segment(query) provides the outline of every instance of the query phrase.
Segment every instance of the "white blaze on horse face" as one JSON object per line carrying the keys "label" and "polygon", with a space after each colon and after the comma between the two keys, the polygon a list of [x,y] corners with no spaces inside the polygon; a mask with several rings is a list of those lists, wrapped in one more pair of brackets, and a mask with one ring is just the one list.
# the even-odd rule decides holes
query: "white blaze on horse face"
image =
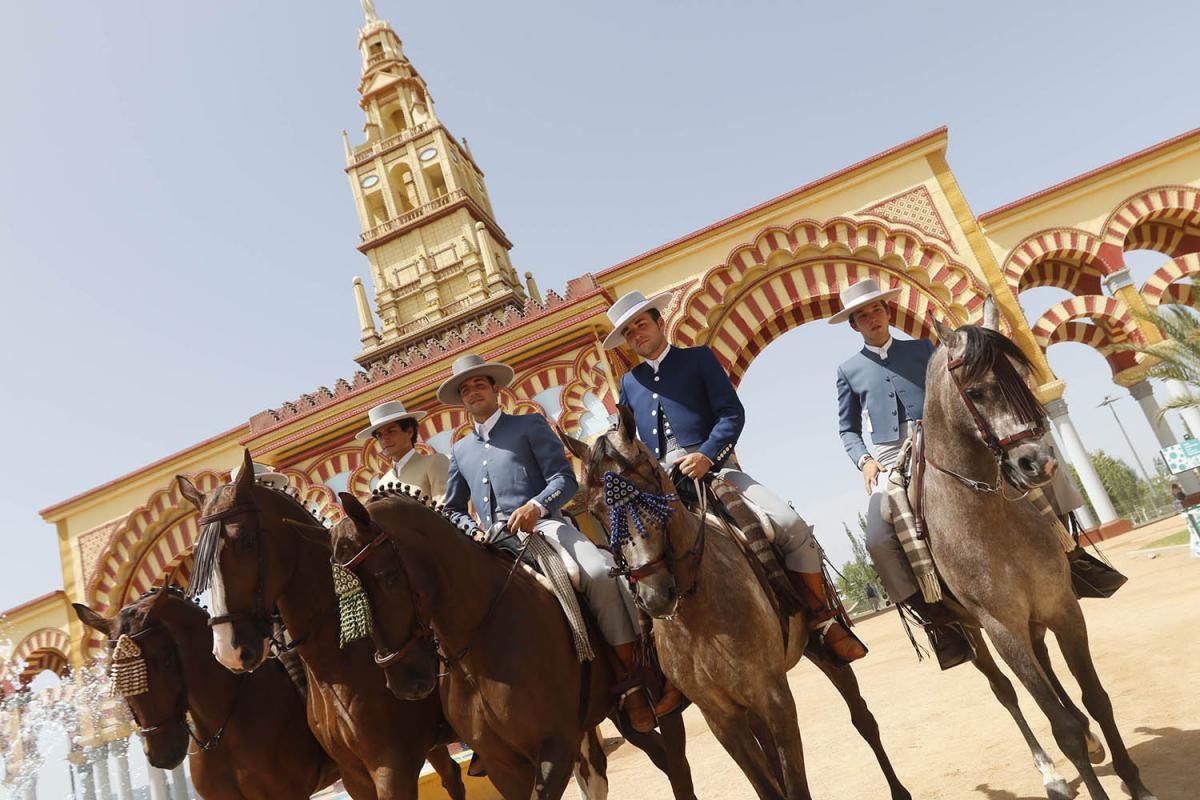
{"label": "white blaze on horse face", "polygon": [[[223,665],[230,669],[239,670],[244,669],[239,652],[233,645],[233,623],[226,622],[212,625],[214,657]],[[212,610],[212,617],[227,615],[228,610],[220,565],[221,554],[225,543],[223,537],[217,544],[214,556],[210,587]]]}

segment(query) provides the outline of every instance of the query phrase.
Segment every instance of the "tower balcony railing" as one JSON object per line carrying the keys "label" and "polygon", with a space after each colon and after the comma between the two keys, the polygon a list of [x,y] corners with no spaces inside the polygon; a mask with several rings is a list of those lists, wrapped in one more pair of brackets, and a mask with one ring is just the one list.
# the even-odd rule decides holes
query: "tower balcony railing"
{"label": "tower balcony railing", "polygon": [[352,153],[350,166],[354,167],[423,135],[433,129],[436,124],[432,121],[426,121],[373,143],[361,146]]}
{"label": "tower balcony railing", "polygon": [[421,206],[389,220],[365,231],[360,236],[361,242],[365,244],[407,227],[433,212],[459,201],[467,200],[467,193],[462,190],[456,190],[440,196]]}

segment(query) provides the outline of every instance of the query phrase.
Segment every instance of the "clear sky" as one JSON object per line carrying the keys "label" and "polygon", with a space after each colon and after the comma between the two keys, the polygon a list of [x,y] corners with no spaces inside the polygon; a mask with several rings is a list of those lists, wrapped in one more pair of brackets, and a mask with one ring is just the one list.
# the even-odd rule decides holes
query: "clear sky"
{"label": "clear sky", "polygon": [[[361,141],[362,116],[357,107],[359,4],[351,0],[320,2],[95,3],[72,0],[0,6],[0,268],[2,272],[0,457],[0,610],[62,585],[55,536],[37,510],[238,424],[257,412],[353,373],[359,342],[350,281],[368,267],[354,247],[359,229],[345,176],[340,130]],[[453,133],[467,137],[486,175],[499,222],[513,241],[516,268],[535,271],[543,291],[600,269],[944,124],[950,128],[949,160],[974,210],[979,213],[1199,125],[1194,56],[1200,6],[1175,3],[1167,20],[1125,3],[956,3],[612,2],[584,7],[558,2],[424,3],[378,0],[379,13],[393,24]],[[834,368],[858,346],[853,332],[819,323],[788,334],[765,350],[743,382],[749,422],[739,453],[748,469],[797,503],[839,562],[847,552],[840,525],[864,505],[858,477],[836,439]],[[1116,392],[1101,357],[1077,345],[1059,345],[1050,355],[1087,446],[1129,456],[1099,398]],[[1156,448],[1148,426],[1127,394],[1116,407],[1147,460]],[[1038,314],[1060,295],[1028,298]]]}

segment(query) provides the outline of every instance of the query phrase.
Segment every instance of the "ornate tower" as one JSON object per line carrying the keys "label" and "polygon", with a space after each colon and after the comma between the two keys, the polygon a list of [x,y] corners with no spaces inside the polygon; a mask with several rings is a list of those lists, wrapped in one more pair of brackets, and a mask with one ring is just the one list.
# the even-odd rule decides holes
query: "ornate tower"
{"label": "ornate tower", "polygon": [[355,278],[355,291],[362,331],[363,350],[355,359],[365,367],[404,348],[507,305],[524,306],[525,293],[509,258],[510,242],[496,222],[482,172],[464,142],[460,144],[438,118],[427,85],[403,53],[401,40],[386,22],[377,18],[373,0],[363,0],[366,21],[359,38],[363,69],[359,90],[365,119],[365,142],[353,148],[344,134],[348,174],[362,229],[358,248],[369,260],[380,327],[377,331],[362,283]]}

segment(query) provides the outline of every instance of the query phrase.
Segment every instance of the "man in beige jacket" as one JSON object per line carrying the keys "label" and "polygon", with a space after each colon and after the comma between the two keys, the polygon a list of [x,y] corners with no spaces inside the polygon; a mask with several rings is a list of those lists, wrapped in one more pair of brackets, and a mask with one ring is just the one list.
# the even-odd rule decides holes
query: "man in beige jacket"
{"label": "man in beige jacket", "polygon": [[437,453],[427,455],[416,451],[415,446],[419,439],[418,421],[426,412],[408,412],[401,401],[390,401],[369,409],[369,427],[355,435],[360,440],[374,437],[385,458],[393,465],[379,480],[379,486],[397,482],[419,492],[440,504],[445,496],[449,459],[444,455]]}

